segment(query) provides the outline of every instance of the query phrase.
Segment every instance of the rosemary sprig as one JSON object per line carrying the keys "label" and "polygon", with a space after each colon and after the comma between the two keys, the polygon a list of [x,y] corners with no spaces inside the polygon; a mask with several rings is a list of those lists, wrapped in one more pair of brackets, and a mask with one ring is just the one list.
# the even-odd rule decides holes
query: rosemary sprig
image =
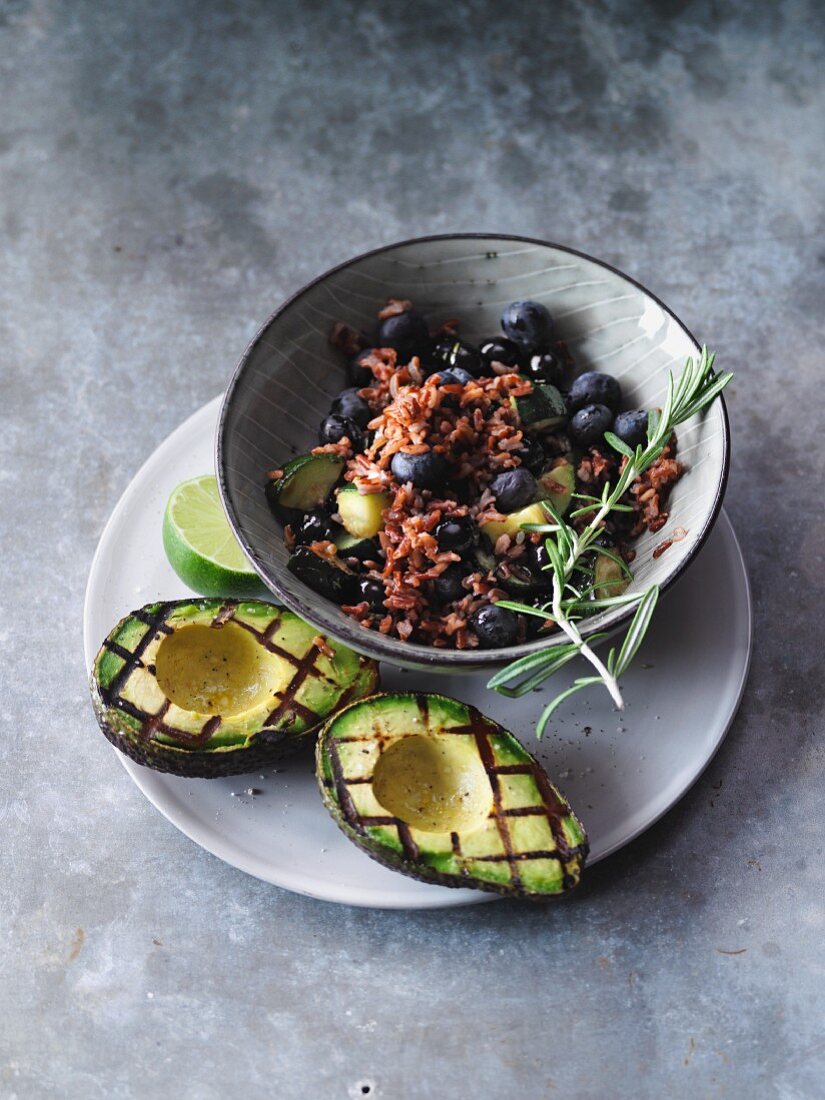
{"label": "rosemary sprig", "polygon": [[[540,609],[508,600],[500,604],[517,612],[552,619],[570,640],[513,662],[490,678],[487,687],[514,699],[538,687],[577,655],[587,658],[595,673],[577,678],[570,687],[546,704],[536,728],[540,739],[556,708],[574,693],[595,684],[603,684],[619,710],[625,707],[618,681],[632,663],[650,624],[660,592],[656,584],[641,594],[597,598],[586,561],[609,513],[629,510],[621,501],[631,484],[661,456],[674,429],[707,407],[732,379],[732,373],[713,373],[714,356],[704,346],[697,362],[690,356],[677,382],[670,374],[665,402],[661,410],[649,412],[647,442],[634,450],[611,432],[604,433],[608,445],[628,459],[614,486],[606,485],[600,497],[575,493],[583,503],[569,518],[594,513],[591,521],[578,533],[547,500],[543,502],[549,523],[524,527],[547,535],[545,543],[553,587],[547,603]],[[593,611],[629,603],[639,605],[620,645],[612,647],[604,662],[592,649],[590,644],[606,636],[598,633],[585,642],[576,623]],[[598,553],[606,553],[630,576],[625,562],[601,546]]]}

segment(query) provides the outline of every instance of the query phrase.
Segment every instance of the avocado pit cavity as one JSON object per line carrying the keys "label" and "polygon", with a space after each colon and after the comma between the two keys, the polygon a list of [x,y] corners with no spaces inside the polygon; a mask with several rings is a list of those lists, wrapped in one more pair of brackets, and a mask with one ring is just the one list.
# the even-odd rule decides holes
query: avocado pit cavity
{"label": "avocado pit cavity", "polygon": [[376,799],[390,814],[413,827],[429,833],[469,832],[482,826],[492,810],[492,792],[489,780],[476,751],[462,739],[446,736],[407,735],[391,743],[381,755],[375,767],[373,786]]}
{"label": "avocado pit cavity", "polygon": [[278,657],[262,647],[249,632],[230,622],[220,627],[193,625],[177,628],[160,643],[155,660],[157,683],[168,699],[184,710],[209,715],[233,716],[248,711],[272,696],[281,679]]}

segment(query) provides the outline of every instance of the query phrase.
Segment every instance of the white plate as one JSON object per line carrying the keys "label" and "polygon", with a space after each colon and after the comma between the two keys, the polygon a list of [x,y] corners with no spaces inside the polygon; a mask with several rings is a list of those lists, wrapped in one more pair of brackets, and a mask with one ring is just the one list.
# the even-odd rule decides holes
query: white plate
{"label": "white plate", "polygon": [[[592,863],[616,851],[652,824],[688,790],[716,752],[737,709],[746,680],[751,644],[750,593],[741,554],[729,521],[722,515],[709,541],[685,577],[663,599],[648,637],[623,685],[627,708],[621,715],[610,707],[607,693],[596,688],[565,705],[541,745],[536,743],[533,726],[547,692],[513,702],[484,689],[485,675],[441,676],[383,668],[383,687],[442,691],[471,703],[512,730],[540,760],[567,795],[589,832]],[[117,754],[138,788],[178,829],[219,858],[266,881],[313,897],[360,906],[395,908],[435,908],[494,900],[494,894],[422,884],[387,870],[369,859],[341,834],[320,803],[309,753],[287,760],[278,772],[213,780],[188,780],[152,772]],[[127,612],[153,600],[188,595],[166,561],[161,543],[161,518],[168,494],[179,481],[212,470],[214,433],[220,398],[215,398],[174,431],[141,468],[118,503],[102,535],[90,572],[84,611],[84,644],[88,668],[106,632]],[[564,671],[553,681],[554,690],[563,687],[577,673]],[[243,793],[251,787],[262,792],[251,797]]]}

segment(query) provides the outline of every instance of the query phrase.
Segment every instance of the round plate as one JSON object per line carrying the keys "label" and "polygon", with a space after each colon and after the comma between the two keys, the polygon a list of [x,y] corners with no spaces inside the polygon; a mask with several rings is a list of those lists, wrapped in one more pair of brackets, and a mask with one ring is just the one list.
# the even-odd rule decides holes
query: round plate
{"label": "round plate", "polygon": [[[515,733],[538,758],[566,794],[589,833],[592,863],[609,855],[650,826],[686,792],[713,757],[737,709],[747,674],[751,642],[750,596],[744,564],[730,523],[724,516],[685,578],[663,598],[649,635],[623,685],[627,707],[622,714],[612,709],[606,692],[595,688],[568,701],[541,744],[535,740],[534,724],[549,690],[512,702],[485,689],[486,674],[438,675],[381,667],[384,689],[437,690],[471,703]],[[388,908],[436,908],[495,900],[489,893],[423,884],[377,865],[343,836],[322,806],[308,753],[287,759],[277,771],[213,780],[188,780],[149,771],[119,753],[120,760],[140,790],[178,829],[219,858],[268,882],[318,898],[355,905]],[[121,616],[147,602],[188,595],[166,561],[161,542],[161,519],[168,494],[178,482],[212,469],[214,431],[221,398],[214,399],[173,432],[142,467],[119,501],[102,535],[90,572],[84,611],[84,643],[88,668],[103,638]],[[563,670],[552,683],[553,690],[561,690],[580,671],[573,661],[574,671]]]}

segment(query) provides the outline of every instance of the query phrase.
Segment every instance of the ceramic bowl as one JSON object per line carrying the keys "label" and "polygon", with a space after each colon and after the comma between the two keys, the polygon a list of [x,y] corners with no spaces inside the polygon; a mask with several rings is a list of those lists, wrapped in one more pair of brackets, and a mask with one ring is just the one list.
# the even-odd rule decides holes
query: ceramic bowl
{"label": "ceramic bowl", "polygon": [[[570,248],[531,239],[485,234],[455,234],[404,241],[361,255],[319,276],[278,308],[245,350],[225,393],[216,440],[216,473],[227,516],[248,558],[272,593],[307,621],[364,654],[402,666],[452,672],[496,666],[565,639],[559,634],[505,649],[456,651],[400,642],[364,628],[294,577],[286,568],[287,555],[279,528],[264,497],[265,472],[316,446],[318,426],[335,395],[347,384],[342,357],[326,341],[332,323],[339,320],[367,333],[374,328],[377,311],[388,297],[411,299],[433,327],[447,318],[458,318],[462,335],[473,342],[500,331],[499,320],[504,305],[515,299],[536,299],[548,306],[580,369],[605,370],[621,381],[627,407],[648,408],[662,405],[669,371],[678,374],[688,356],[699,354],[696,340],[674,314],[644,287],[609,265]],[[671,493],[668,525],[637,540],[632,591],[641,591],[656,581],[664,590],[680,576],[700,549],[719,514],[727,478],[730,434],[724,403],[719,399],[704,413],[679,429],[679,456],[689,468]],[[614,630],[633,613],[617,607],[588,618],[582,633]],[[655,559],[652,553],[678,527],[688,534]]]}

